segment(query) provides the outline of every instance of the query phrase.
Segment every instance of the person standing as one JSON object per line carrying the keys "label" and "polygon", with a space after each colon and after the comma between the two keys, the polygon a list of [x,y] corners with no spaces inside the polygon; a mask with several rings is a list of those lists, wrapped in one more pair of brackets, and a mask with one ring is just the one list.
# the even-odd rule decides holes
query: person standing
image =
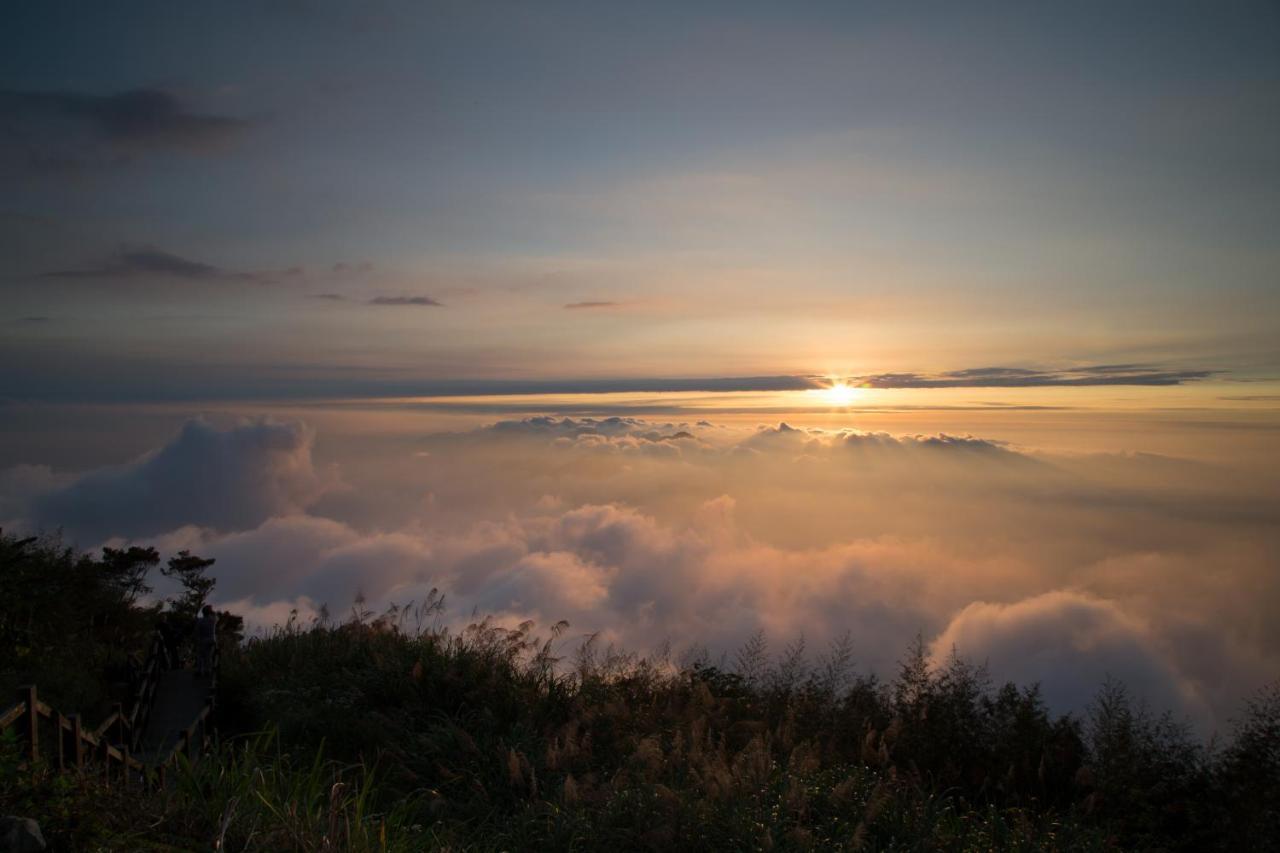
{"label": "person standing", "polygon": [[213,608],[209,605],[205,605],[196,621],[195,630],[196,652],[196,674],[200,676],[208,675],[212,673],[214,651],[217,644],[217,617]]}
{"label": "person standing", "polygon": [[181,667],[181,655],[180,648],[182,634],[177,624],[173,613],[165,613],[160,618],[158,629],[162,643],[164,659],[164,669],[176,669]]}

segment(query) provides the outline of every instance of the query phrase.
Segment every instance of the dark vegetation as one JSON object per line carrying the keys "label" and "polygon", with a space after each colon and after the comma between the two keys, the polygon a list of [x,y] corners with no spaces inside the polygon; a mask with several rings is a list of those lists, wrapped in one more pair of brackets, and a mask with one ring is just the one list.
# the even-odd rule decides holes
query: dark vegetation
{"label": "dark vegetation", "polygon": [[[1245,708],[1227,745],[1201,746],[1175,720],[1146,712],[1119,684],[1104,684],[1083,719],[1050,715],[1035,687],[991,684],[983,670],[957,658],[935,665],[917,641],[890,682],[855,672],[847,642],[812,655],[800,640],[773,656],[759,636],[731,659],[638,657],[569,635],[563,622],[539,640],[530,624],[512,628],[481,621],[457,632],[442,626],[442,600],[376,614],[357,608],[345,619],[291,624],[237,645],[224,642],[219,749],[181,772],[170,788],[144,795],[107,788],[100,780],[19,768],[15,738],[0,740],[0,811],[36,817],[60,849],[457,850],[887,850],[1246,850],[1273,849],[1280,832],[1280,688],[1271,687]],[[105,672],[146,641],[159,609],[139,603],[157,556],[147,548],[108,552],[91,560],[49,544],[0,538],[0,687],[34,680],[50,702],[85,709],[106,703],[117,684]],[[204,561],[182,554],[166,568],[184,585],[173,605],[192,614],[212,586]]]}
{"label": "dark vegetation", "polygon": [[[90,719],[104,716],[111,701],[127,701],[130,671],[138,666],[163,612],[177,634],[189,643],[198,611],[216,582],[205,574],[212,562],[181,551],[163,566],[155,548],[102,549],[100,557],[77,553],[55,541],[16,538],[0,532],[0,698],[0,705],[7,706],[18,685],[37,684],[44,700],[58,707],[77,710]],[[153,591],[148,579],[155,568],[176,583],[177,594],[166,600],[140,602]],[[244,622],[233,614],[220,614],[220,632],[237,644]]]}

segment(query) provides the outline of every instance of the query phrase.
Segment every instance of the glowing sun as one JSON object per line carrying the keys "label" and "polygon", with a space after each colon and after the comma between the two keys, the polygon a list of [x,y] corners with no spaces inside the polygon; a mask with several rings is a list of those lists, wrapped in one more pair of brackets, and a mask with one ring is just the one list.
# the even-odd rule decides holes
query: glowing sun
{"label": "glowing sun", "polygon": [[831,385],[821,390],[822,397],[829,405],[839,407],[850,406],[860,395],[861,389],[840,381],[836,381]]}

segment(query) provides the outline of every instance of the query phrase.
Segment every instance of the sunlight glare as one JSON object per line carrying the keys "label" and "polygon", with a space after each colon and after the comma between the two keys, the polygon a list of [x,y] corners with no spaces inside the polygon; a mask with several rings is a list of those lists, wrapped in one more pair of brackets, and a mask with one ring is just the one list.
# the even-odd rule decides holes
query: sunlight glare
{"label": "sunlight glare", "polygon": [[822,390],[822,394],[827,403],[832,406],[842,407],[851,405],[859,395],[860,389],[841,381],[837,381],[828,387]]}

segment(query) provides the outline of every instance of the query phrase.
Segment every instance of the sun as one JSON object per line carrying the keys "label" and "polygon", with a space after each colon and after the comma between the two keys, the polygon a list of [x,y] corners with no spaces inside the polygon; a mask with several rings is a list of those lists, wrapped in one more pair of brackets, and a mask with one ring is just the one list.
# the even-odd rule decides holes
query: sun
{"label": "sun", "polygon": [[845,407],[851,405],[860,395],[860,389],[841,381],[835,381],[829,386],[820,390],[824,399],[832,407]]}

